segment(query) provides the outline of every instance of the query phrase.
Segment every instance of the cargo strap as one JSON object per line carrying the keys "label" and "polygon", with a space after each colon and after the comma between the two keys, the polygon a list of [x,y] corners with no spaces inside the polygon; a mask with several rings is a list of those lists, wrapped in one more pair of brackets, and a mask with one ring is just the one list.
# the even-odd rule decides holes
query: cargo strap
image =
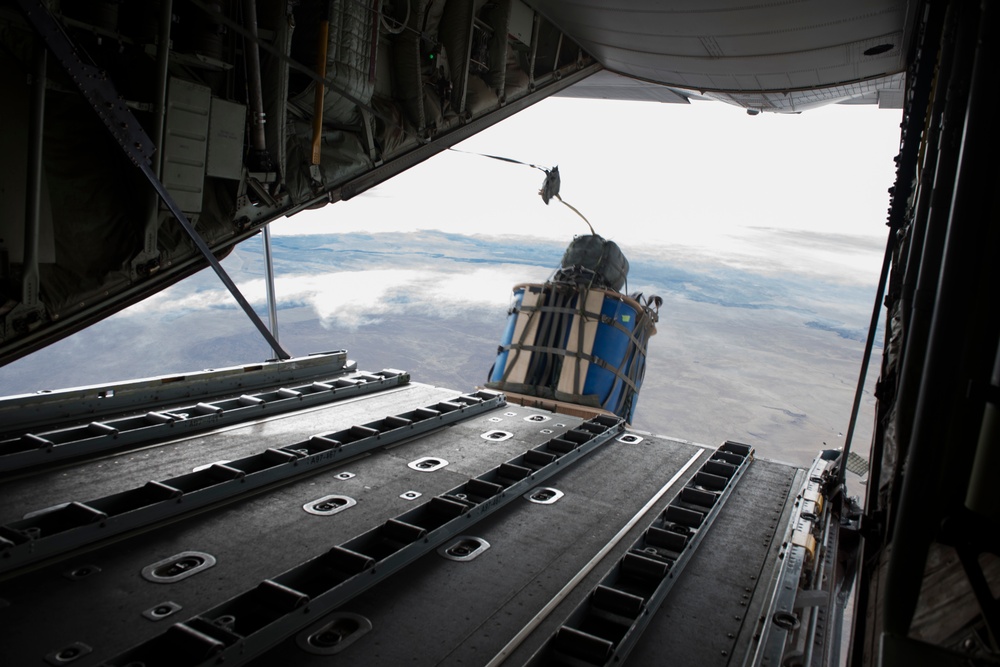
{"label": "cargo strap", "polygon": [[[518,341],[499,347],[498,352],[514,350],[513,357],[508,358],[501,380],[495,386],[500,389],[511,388],[510,375],[522,351],[573,358],[578,367],[575,374],[573,396],[582,397],[580,362],[587,361],[613,374],[632,391],[620,393],[617,405],[611,406],[602,403],[601,407],[621,415],[624,404],[632,402],[641,385],[640,368],[642,364],[630,363],[637,355],[646,356],[649,337],[648,324],[656,317],[650,313],[651,300],[636,315],[638,319],[632,332],[614,318],[606,317],[602,313],[589,311],[584,308],[589,290],[575,286],[572,293],[564,293],[555,289],[542,289],[546,302],[541,305],[523,305],[513,310],[512,315],[522,312],[528,313],[528,323],[539,313],[552,314],[557,318],[571,316],[598,321],[615,328],[628,336],[633,348],[632,354],[625,356],[618,367],[613,367],[603,359],[580,351],[583,347],[583,340],[578,340],[576,351],[568,351],[555,345],[563,339],[565,326],[561,318],[536,333],[536,337],[543,334],[548,340],[539,345],[527,344],[526,340],[531,327],[525,326]],[[538,363],[544,364],[540,370],[535,367],[529,368],[521,385],[547,387],[548,356],[544,356]],[[574,296],[577,300],[577,308],[564,305]],[[578,336],[583,337],[583,326],[578,328]],[[539,383],[534,380],[539,374],[543,380]],[[629,369],[628,374],[623,371],[627,365]]]}
{"label": "cargo strap", "polygon": [[306,627],[470,527],[520,497],[541,482],[573,465],[587,454],[617,437],[623,430],[623,419],[601,415],[464,483],[356,537],[329,549],[217,606],[183,622],[105,662],[110,665],[143,664],[169,664],[175,667],[203,667],[220,664],[245,664],[290,635]]}
{"label": "cargo strap", "polygon": [[[509,313],[515,315],[520,312],[529,313],[529,318],[533,317],[536,312],[574,315],[592,319],[614,327],[626,334],[642,355],[647,355],[646,345],[649,337],[636,335],[634,331],[640,331],[640,323],[645,327],[644,318],[637,314],[640,318],[637,322],[634,330],[630,331],[615,319],[607,317],[599,312],[594,312],[566,306],[541,305],[539,306],[522,306],[513,308]],[[518,343],[513,343],[500,347],[500,351],[523,348],[528,349],[523,344],[523,339],[527,331],[526,327],[522,334],[522,340]],[[586,290],[577,291],[579,301],[586,301]]]}
{"label": "cargo strap", "polygon": [[[513,312],[548,312],[562,314],[570,314],[601,321],[601,323],[612,326],[629,336],[632,341],[645,356],[646,350],[644,346],[646,341],[635,335],[635,331],[630,331],[616,319],[605,316],[601,313],[568,307],[546,306],[523,306],[515,308]],[[585,291],[580,291],[580,301],[585,301]],[[639,324],[645,318],[641,318],[637,322],[635,330],[639,330]]]}
{"label": "cargo strap", "polygon": [[211,463],[191,473],[159,481],[149,481],[145,485],[85,502],[71,502],[29,513],[25,518],[0,527],[0,573],[22,567],[119,534],[153,525],[190,511],[225,501],[277,482],[285,483],[297,477],[313,473],[370,450],[405,440],[483,413],[506,404],[504,394],[488,391],[480,391],[336,432],[320,435],[280,448],[268,448],[262,453],[232,461]]}
{"label": "cargo strap", "polygon": [[77,457],[93,455],[107,450],[138,446],[156,439],[176,438],[209,428],[215,428],[333,402],[398,386],[409,382],[409,375],[399,371],[385,370],[376,374],[364,373],[284,387],[217,400],[208,400],[163,410],[152,409],[141,415],[131,414],[55,430],[24,433],[17,437],[0,441],[0,473]]}
{"label": "cargo strap", "polygon": [[557,664],[582,665],[615,665],[623,663],[640,638],[641,634],[676,582],[752,460],[754,448],[740,443],[725,442],[712,456],[634,543],[618,562],[527,663],[530,667]]}
{"label": "cargo strap", "polygon": [[[543,346],[511,344],[500,348],[501,351],[512,349],[530,352],[538,352],[566,357],[572,357],[581,360],[585,360],[606,370],[612,373],[632,389],[637,392],[638,388],[633,380],[621,372],[620,368],[615,368],[599,357],[589,354],[575,351],[571,352],[561,348],[547,347]],[[580,391],[578,387],[575,394],[580,395]]]}

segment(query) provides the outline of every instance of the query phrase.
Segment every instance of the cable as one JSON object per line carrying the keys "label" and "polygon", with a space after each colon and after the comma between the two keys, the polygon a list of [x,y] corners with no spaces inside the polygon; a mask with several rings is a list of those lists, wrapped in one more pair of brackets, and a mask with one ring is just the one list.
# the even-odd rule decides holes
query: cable
{"label": "cable", "polygon": [[479,156],[538,169],[546,174],[546,178],[539,193],[546,205],[552,198],[556,199],[577,214],[587,225],[592,235],[598,236],[589,220],[576,208],[561,198],[559,193],[561,182],[558,166],[550,168],[545,168],[537,165],[506,157],[452,148],[447,149],[456,152]]}
{"label": "cable", "polygon": [[588,219],[577,209],[573,206],[566,202],[557,194],[554,196],[562,203],[573,211],[582,218],[589,228],[592,235],[597,236],[597,234]]}

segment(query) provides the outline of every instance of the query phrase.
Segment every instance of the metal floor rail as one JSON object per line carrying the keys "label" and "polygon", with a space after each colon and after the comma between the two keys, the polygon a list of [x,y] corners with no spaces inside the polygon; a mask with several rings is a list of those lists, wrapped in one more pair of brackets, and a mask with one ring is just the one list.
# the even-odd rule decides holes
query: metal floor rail
{"label": "metal floor rail", "polygon": [[345,349],[289,359],[160,376],[135,380],[111,382],[64,389],[38,391],[33,393],[0,397],[0,440],[6,440],[29,431],[73,424],[114,415],[133,414],[160,406],[200,401],[285,385],[300,384],[308,380],[327,378],[356,371],[356,363],[348,360]]}
{"label": "metal floor rail", "polygon": [[594,418],[430,500],[362,534],[292,568],[199,615],[175,625],[153,638],[101,664],[107,667],[122,667],[130,665],[185,667],[245,663],[417,559],[524,494],[540,482],[565,469],[622,433],[625,422],[620,418],[602,415]]}
{"label": "metal floor rail", "polygon": [[663,601],[691,558],[752,459],[753,447],[726,441],[709,459],[586,598],[582,601],[561,626],[532,657],[528,664],[532,667],[547,665],[610,665],[623,663],[651,618]]}
{"label": "metal floor rail", "polygon": [[201,470],[159,481],[149,481],[143,486],[84,502],[72,502],[30,513],[22,519],[0,527],[0,572],[7,572],[122,533],[144,527],[199,508],[224,501],[264,486],[314,472],[367,451],[401,441],[488,411],[506,404],[503,394],[490,391],[480,391],[339,431],[310,438],[281,448],[269,448],[259,454],[224,463],[214,463]]}
{"label": "metal floor rail", "polygon": [[836,538],[837,529],[831,530],[831,503],[827,502],[824,490],[837,478],[834,460],[820,456],[813,463],[808,473],[804,487],[797,498],[784,540],[784,548],[777,565],[772,584],[773,594],[759,627],[760,642],[749,666],[756,667],[778,664],[787,647],[796,643],[804,647],[806,655],[812,656],[814,637],[808,636],[815,633],[816,616],[829,602],[831,581],[809,581],[802,576],[809,571],[821,574],[825,568],[822,562],[830,558],[831,553],[829,540]]}
{"label": "metal floor rail", "polygon": [[388,369],[377,373],[362,372],[346,377],[326,378],[306,384],[269,389],[258,393],[245,393],[238,396],[183,405],[166,410],[154,409],[141,414],[132,414],[49,431],[22,434],[18,437],[0,442],[0,473],[129,446],[135,446],[159,439],[180,437],[198,431],[324,404],[409,383],[409,373]]}

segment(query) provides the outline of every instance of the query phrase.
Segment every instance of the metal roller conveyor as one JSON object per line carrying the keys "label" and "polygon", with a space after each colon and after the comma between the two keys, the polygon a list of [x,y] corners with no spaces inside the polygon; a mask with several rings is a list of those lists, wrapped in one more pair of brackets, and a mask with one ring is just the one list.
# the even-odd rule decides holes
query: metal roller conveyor
{"label": "metal roller conveyor", "polygon": [[0,442],[0,473],[125,447],[132,447],[160,439],[186,435],[209,428],[225,426],[299,409],[321,405],[398,386],[409,381],[408,373],[394,370],[384,370],[378,373],[359,373],[254,393],[149,411],[50,431],[23,434],[18,437]]}
{"label": "metal roller conveyor", "polygon": [[715,519],[753,459],[753,447],[726,441],[702,466],[700,470],[631,546],[625,554],[532,658],[529,665],[570,664],[606,665],[622,664],[704,538]]}
{"label": "metal roller conveyor", "polygon": [[576,463],[588,454],[617,437],[624,428],[624,420],[615,417],[598,416],[542,444],[362,534],[261,583],[239,595],[184,622],[176,624],[154,638],[103,663],[109,667],[137,664],[168,664],[178,667],[215,664],[244,664],[292,634],[318,621],[326,614],[431,551],[521,496],[534,486]]}
{"label": "metal roller conveyor", "polygon": [[128,531],[146,527],[196,509],[230,500],[262,487],[314,472],[376,448],[392,444],[480,414],[505,404],[504,395],[489,391],[457,396],[453,399],[324,435],[315,435],[305,440],[232,461],[213,463],[191,473],[158,481],[149,481],[145,485],[85,502],[71,502],[30,513],[22,519],[0,527],[0,572],[10,571]]}

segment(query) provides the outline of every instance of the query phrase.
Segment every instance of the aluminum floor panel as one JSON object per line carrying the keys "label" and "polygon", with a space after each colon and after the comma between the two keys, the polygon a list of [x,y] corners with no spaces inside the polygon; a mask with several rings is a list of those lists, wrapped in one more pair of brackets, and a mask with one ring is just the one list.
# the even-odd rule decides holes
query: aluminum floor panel
{"label": "aluminum floor panel", "polygon": [[[303,651],[293,637],[252,663],[256,667],[274,667],[292,664],[312,667],[346,665],[485,665],[567,585],[670,478],[702,449],[669,441],[648,438],[640,444],[609,443],[544,485],[565,492],[565,496],[549,506],[518,499],[468,532],[487,541],[492,546],[470,562],[454,562],[433,552],[343,607],[341,611],[361,614],[372,621],[374,628],[338,655],[320,656]],[[701,456],[602,562],[613,563],[696,470],[708,453]],[[575,604],[604,573],[605,566],[597,566],[568,596],[565,604]]]}
{"label": "aluminum floor panel", "polygon": [[662,665],[664,656],[670,656],[670,664],[703,667],[741,665],[748,648],[753,649],[753,634],[777,557],[794,498],[800,487],[804,471],[782,464],[756,459],[747,471],[659,611],[654,617],[626,662],[630,667]]}
{"label": "aluminum floor panel", "polygon": [[[0,583],[0,622],[5,632],[0,644],[0,665],[42,665],[44,656],[79,641],[95,649],[93,653],[72,662],[75,667],[90,667],[164,630],[166,626],[199,613],[387,520],[412,508],[414,503],[399,497],[406,491],[419,491],[427,498],[445,492],[552,437],[542,429],[561,433],[581,423],[580,418],[559,416],[541,424],[523,420],[527,415],[548,413],[507,406],[479,415],[399,445],[375,451],[299,480],[211,510],[184,517],[166,526],[133,536]],[[218,560],[214,567],[173,584],[155,584],[140,577],[141,568],[183,551],[206,552]],[[348,411],[348,417],[330,418],[317,430],[317,412],[301,415],[311,432],[323,432],[421,406],[458,394],[419,392],[415,405],[387,404],[381,394],[370,414],[358,414],[359,404],[337,406]],[[358,504],[332,516],[316,516],[303,511],[303,505],[332,493],[354,498]],[[160,621],[149,621],[140,613],[167,601],[181,605],[182,611]],[[426,455],[447,459],[450,465],[431,473],[412,470],[407,464]],[[267,444],[255,436],[261,425],[244,427],[244,436],[258,452]],[[512,438],[499,442],[481,438],[484,432],[500,428],[513,434]],[[64,574],[82,566],[101,571],[81,579],[69,579]],[[143,466],[144,478],[166,476],[157,467]],[[176,442],[163,448],[183,455]],[[335,477],[344,470],[355,474],[347,480]],[[236,439],[239,434],[228,429],[226,439]],[[157,452],[153,460],[170,458]]]}
{"label": "aluminum floor panel", "polygon": [[[52,665],[44,658],[79,641],[94,650],[71,662],[73,667],[92,667],[136,644],[162,633],[170,624],[187,619],[416,506],[399,496],[410,490],[422,494],[417,503],[448,490],[581,423],[581,419],[518,406],[505,406],[398,444],[392,444],[303,477],[67,557],[0,582],[0,665]],[[375,627],[338,655],[319,656],[304,651],[292,636],[252,662],[257,667],[276,665],[487,665],[524,627],[538,625],[511,654],[505,664],[522,665],[587,594],[710,454],[692,443],[648,437],[638,444],[613,440],[543,484],[566,494],[551,506],[518,499],[467,531],[492,545],[473,561],[455,562],[431,552],[341,608],[364,615]],[[659,665],[666,655],[674,665],[723,665],[752,646],[752,629],[765,601],[756,583],[768,578],[793,493],[803,472],[785,465],[755,460],[627,663],[631,665]],[[243,456],[452,398],[461,392],[414,384],[394,390],[32,475],[5,484],[3,500],[10,518],[60,502],[89,499],[187,471],[196,465]],[[143,567],[183,551],[202,551],[218,559],[215,566],[174,584],[153,583],[140,576]],[[302,506],[329,494],[347,495],[358,503],[333,516],[315,516]],[[595,557],[688,461],[692,464],[602,559]],[[411,469],[406,464],[426,456],[448,460],[448,466],[431,473]],[[151,621],[141,613],[169,601],[182,609],[163,620]],[[490,429],[511,432],[506,441],[481,437]],[[80,579],[66,575],[82,567],[93,573]]]}

